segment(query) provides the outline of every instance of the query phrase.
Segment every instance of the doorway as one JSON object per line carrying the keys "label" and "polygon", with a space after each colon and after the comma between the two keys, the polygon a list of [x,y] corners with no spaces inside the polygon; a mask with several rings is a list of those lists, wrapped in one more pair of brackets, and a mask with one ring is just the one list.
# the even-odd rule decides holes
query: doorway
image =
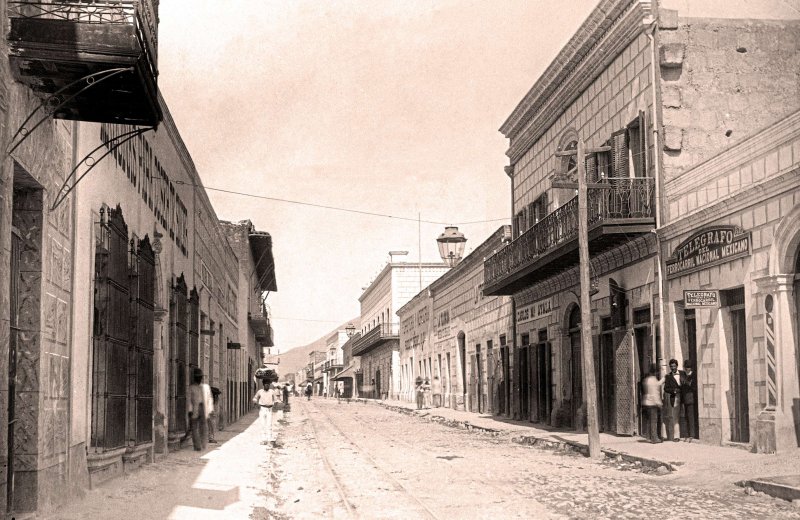
{"label": "doorway", "polygon": [[[697,353],[697,332],[695,313],[695,309],[684,309],[684,335],[686,342],[686,349],[687,357],[694,371],[695,383],[694,393],[695,395],[695,404],[693,407],[694,423],[695,427],[691,437],[699,439],[699,412],[697,404],[698,400],[696,383],[699,376],[699,369]],[[688,418],[684,417],[684,431],[688,431]]]}
{"label": "doorway", "polygon": [[19,330],[19,314],[20,261],[21,240],[18,229],[12,225],[10,269],[10,296],[9,315],[10,331],[8,370],[8,419],[7,442],[7,483],[6,496],[7,512],[11,513],[13,509],[14,497],[14,473],[15,459],[14,442],[15,408],[17,345],[17,337]]}
{"label": "doorway", "polygon": [[[461,369],[461,383],[460,392],[462,395],[462,400],[466,399],[467,395],[467,385],[466,366],[467,360],[466,353],[465,336],[463,332],[458,335],[457,339],[458,343]],[[464,405],[467,403],[463,403]]]}
{"label": "doorway", "polygon": [[730,329],[729,354],[730,382],[731,442],[747,443],[750,441],[749,428],[749,407],[748,384],[746,317],[744,303],[744,288],[722,291],[721,297],[724,306],[727,310]]}
{"label": "doorway", "polygon": [[599,420],[600,430],[608,432],[616,431],[615,388],[615,356],[614,335],[611,323],[611,318],[604,318],[602,321],[602,331],[600,339],[600,352],[598,398],[599,403],[598,410],[600,415]]}
{"label": "doorway", "polygon": [[551,346],[548,340],[546,329],[539,331],[539,340],[536,350],[534,364],[537,397],[536,398],[537,418],[539,423],[549,423],[549,419],[552,411],[552,377]]}
{"label": "doorway", "polygon": [[481,347],[479,343],[476,347],[476,352],[475,356],[476,364],[477,388],[476,387],[477,395],[476,393],[477,412],[482,413],[486,410],[483,401],[483,375],[481,353]]}
{"label": "doorway", "polygon": [[643,392],[642,385],[643,378],[647,375],[651,364],[655,362],[652,350],[653,349],[651,329],[651,322],[650,307],[634,310],[633,315],[633,323],[635,350],[634,371],[634,379],[636,386],[636,399],[635,406],[637,417],[637,432],[643,437],[648,438],[649,434],[649,424],[643,414],[642,403]]}
{"label": "doorway", "polygon": [[376,399],[380,399],[381,395],[381,373],[380,369],[377,369],[375,373],[375,385],[373,391],[374,393],[373,397]]}
{"label": "doorway", "polygon": [[521,334],[521,344],[519,352],[519,368],[518,366],[519,381],[520,420],[530,420],[530,362],[530,341],[529,334]]}
{"label": "doorway", "polygon": [[571,311],[568,322],[568,331],[570,347],[571,383],[572,394],[571,403],[571,412],[566,425],[571,428],[575,428],[575,420],[581,407],[583,398],[582,393],[581,332],[581,312],[579,307],[575,306]]}

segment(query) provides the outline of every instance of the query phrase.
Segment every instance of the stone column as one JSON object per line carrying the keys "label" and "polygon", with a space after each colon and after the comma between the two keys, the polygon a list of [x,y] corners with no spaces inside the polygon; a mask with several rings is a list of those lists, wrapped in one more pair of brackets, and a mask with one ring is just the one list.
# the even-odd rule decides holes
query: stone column
{"label": "stone column", "polygon": [[764,312],[765,322],[765,347],[767,406],[757,416],[755,447],[759,453],[778,453],[796,449],[800,443],[800,388],[798,384],[796,313],[795,304],[792,300],[793,276],[788,274],[779,274],[756,279],[755,281],[763,298],[759,312]]}

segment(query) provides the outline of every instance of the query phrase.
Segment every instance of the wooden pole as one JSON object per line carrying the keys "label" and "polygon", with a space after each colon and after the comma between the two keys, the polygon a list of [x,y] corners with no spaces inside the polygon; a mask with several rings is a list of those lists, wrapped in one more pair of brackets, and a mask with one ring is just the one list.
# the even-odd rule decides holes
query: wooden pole
{"label": "wooden pole", "polygon": [[592,326],[590,294],[590,262],[588,246],[588,191],[586,178],[584,142],[580,138],[577,145],[578,191],[579,251],[580,273],[581,340],[582,344],[584,401],[586,402],[589,451],[590,458],[597,459],[603,457],[600,445],[594,360],[592,341]]}

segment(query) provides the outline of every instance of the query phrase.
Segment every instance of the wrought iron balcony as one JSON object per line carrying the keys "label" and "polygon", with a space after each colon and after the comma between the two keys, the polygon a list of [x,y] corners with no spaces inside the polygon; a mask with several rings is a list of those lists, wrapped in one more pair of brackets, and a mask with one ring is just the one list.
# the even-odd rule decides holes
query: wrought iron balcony
{"label": "wrought iron balcony", "polygon": [[[506,246],[487,259],[484,265],[484,293],[488,295],[510,295],[524,287],[578,264],[578,201],[575,197],[551,213]],[[610,179],[602,185],[594,183],[588,190],[588,227],[590,255],[597,254],[639,235],[650,232],[655,226],[654,178],[626,178],[622,179]]]}
{"label": "wrought iron balcony", "polygon": [[352,349],[352,355],[357,356],[362,355],[387,342],[393,340],[399,341],[399,323],[382,323],[364,334],[354,342]]}
{"label": "wrought iron balcony", "polygon": [[54,117],[87,121],[153,126],[162,120],[157,91],[157,0],[9,0],[8,5],[10,28],[8,33],[9,59],[14,76],[44,98]]}
{"label": "wrought iron balcony", "polygon": [[263,305],[259,311],[251,312],[248,313],[248,321],[254,333],[256,341],[263,347],[270,347],[274,346],[273,336],[273,332],[269,318],[269,313]]}
{"label": "wrought iron balcony", "polygon": [[334,359],[326,361],[323,365],[323,371],[328,372],[336,372],[342,369],[344,365],[342,361]]}

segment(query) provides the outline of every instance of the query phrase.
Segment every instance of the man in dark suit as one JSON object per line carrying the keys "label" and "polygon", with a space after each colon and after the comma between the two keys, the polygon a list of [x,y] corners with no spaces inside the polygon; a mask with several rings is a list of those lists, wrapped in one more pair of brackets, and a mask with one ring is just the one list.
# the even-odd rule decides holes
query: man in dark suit
{"label": "man in dark suit", "polygon": [[697,438],[695,419],[696,401],[696,379],[691,361],[685,359],[684,364],[684,370],[681,374],[681,403],[683,407],[686,427],[683,437],[685,442],[691,442],[693,438]]}
{"label": "man in dark suit", "polygon": [[679,426],[681,403],[680,405],[681,382],[684,373],[678,370],[678,361],[675,359],[670,359],[669,364],[669,372],[665,375],[664,392],[664,416],[666,428],[666,436],[667,440],[679,441],[681,436],[675,434],[675,427]]}

